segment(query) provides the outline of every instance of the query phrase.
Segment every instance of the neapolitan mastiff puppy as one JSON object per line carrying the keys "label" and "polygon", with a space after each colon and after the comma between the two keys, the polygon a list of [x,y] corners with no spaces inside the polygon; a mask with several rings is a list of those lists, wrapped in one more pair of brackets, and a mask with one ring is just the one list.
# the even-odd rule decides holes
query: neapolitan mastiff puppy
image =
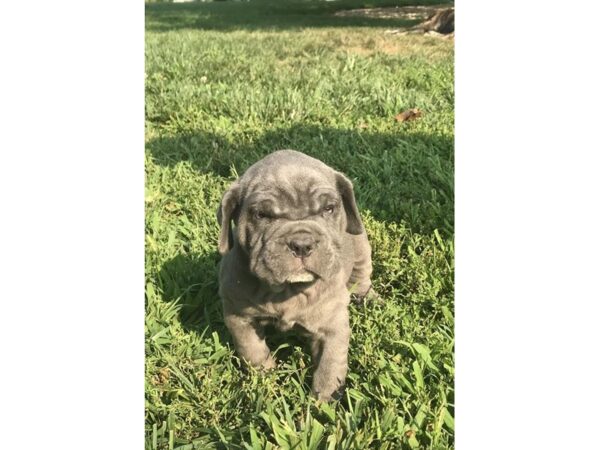
{"label": "neapolitan mastiff puppy", "polygon": [[325,400],[338,397],[345,383],[350,332],[348,309],[350,290],[359,297],[365,297],[371,288],[371,250],[355,201],[352,184],[346,177],[318,160],[293,150],[281,150],[273,153],[251,166],[224,194],[217,215],[221,229],[218,248],[222,256],[219,293],[222,299],[225,323],[233,337],[236,351],[245,362],[255,367],[272,368],[276,365],[265,342],[264,326],[271,324],[283,331],[293,329],[310,337],[314,367],[313,390],[318,399]]}

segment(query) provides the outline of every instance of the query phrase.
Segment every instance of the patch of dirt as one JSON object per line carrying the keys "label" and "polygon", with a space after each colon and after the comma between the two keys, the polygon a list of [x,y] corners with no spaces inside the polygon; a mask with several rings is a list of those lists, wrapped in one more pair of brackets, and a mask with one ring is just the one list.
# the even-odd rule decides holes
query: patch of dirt
{"label": "patch of dirt", "polygon": [[[454,39],[454,4],[442,4],[438,5],[373,8],[338,11],[333,15],[343,17],[364,17],[380,19],[390,19],[411,20],[420,21],[421,23],[413,27],[401,28],[386,30],[385,33],[392,34],[398,34],[421,33],[426,35],[448,39]],[[451,22],[446,23],[447,16],[451,16]],[[443,29],[449,26],[450,23],[450,33]]]}
{"label": "patch of dirt", "polygon": [[453,7],[453,4],[443,4],[439,5],[417,6],[392,7],[359,9],[339,11],[333,14],[336,16],[345,17],[363,17],[383,19],[417,20],[421,21],[425,20],[437,12],[441,10]]}

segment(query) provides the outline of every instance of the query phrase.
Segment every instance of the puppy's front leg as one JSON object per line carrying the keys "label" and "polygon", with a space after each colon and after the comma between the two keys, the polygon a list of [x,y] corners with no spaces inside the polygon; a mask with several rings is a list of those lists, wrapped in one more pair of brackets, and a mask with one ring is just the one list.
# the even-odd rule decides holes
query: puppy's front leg
{"label": "puppy's front leg", "polygon": [[312,356],[316,366],[314,374],[312,387],[317,399],[324,401],[339,397],[344,386],[348,367],[348,354],[350,331],[347,310],[345,315],[325,330],[322,335],[313,337],[312,346]]}
{"label": "puppy's front leg", "polygon": [[354,286],[356,295],[363,296],[368,292],[371,286],[372,263],[371,254],[371,248],[365,232],[359,235],[351,235],[354,252],[354,263],[352,272],[348,284],[349,288]]}
{"label": "puppy's front leg", "polygon": [[258,368],[270,369],[276,366],[275,362],[265,341],[263,328],[247,318],[235,315],[227,315],[224,317],[226,325],[233,337],[235,348],[238,354],[246,363]]}

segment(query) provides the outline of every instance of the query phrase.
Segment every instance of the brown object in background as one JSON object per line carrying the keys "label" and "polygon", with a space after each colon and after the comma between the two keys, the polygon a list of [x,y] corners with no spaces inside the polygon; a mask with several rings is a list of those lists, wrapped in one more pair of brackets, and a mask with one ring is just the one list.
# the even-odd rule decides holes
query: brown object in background
{"label": "brown object in background", "polygon": [[454,32],[454,8],[447,8],[449,9],[444,9],[437,12],[431,16],[424,22],[419,26],[423,31],[428,32],[432,31],[443,34],[449,34]]}
{"label": "brown object in background", "polygon": [[395,120],[398,122],[403,122],[407,121],[414,120],[422,116],[422,111],[417,108],[413,108],[405,111],[395,116]]}
{"label": "brown object in background", "polygon": [[386,33],[395,34],[421,34],[421,33],[429,35],[444,35],[444,37],[453,37],[454,33],[454,8],[446,8],[442,9],[439,9],[432,14],[430,14],[426,20],[419,24],[409,28],[408,29],[402,28],[386,31]]}

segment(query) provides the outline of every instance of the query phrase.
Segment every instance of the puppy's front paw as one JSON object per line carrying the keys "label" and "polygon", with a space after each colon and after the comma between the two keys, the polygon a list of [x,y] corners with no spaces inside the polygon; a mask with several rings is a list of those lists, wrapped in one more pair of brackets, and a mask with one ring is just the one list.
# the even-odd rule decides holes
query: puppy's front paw
{"label": "puppy's front paw", "polygon": [[332,400],[340,400],[342,397],[345,390],[345,385],[341,385],[336,389],[332,391],[322,390],[324,391],[314,391],[313,389],[313,394],[316,399],[321,402],[328,402]]}
{"label": "puppy's front paw", "polygon": [[261,364],[261,368],[264,370],[270,370],[276,368],[276,364],[277,365],[275,360],[270,354],[269,357]]}
{"label": "puppy's front paw", "polygon": [[266,359],[258,358],[257,357],[249,358],[248,355],[240,358],[242,370],[246,370],[250,368],[260,371],[265,371],[270,370],[276,368],[277,364],[275,359],[269,354]]}
{"label": "puppy's front paw", "polygon": [[364,293],[360,294],[361,293],[352,293],[350,297],[351,298],[351,302],[358,306],[364,306],[368,303],[376,302],[381,303],[384,301],[371,285],[368,290]]}

